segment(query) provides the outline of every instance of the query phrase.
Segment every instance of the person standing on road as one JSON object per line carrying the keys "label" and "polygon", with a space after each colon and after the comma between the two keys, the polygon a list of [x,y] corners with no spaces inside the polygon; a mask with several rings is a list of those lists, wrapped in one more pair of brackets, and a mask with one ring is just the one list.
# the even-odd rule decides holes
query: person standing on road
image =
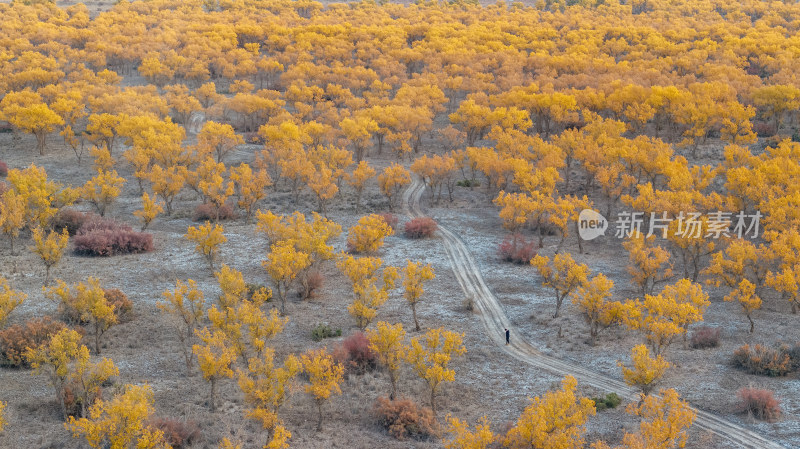
{"label": "person standing on road", "polygon": [[510,331],[506,327],[505,332],[506,345],[509,345],[510,341]]}

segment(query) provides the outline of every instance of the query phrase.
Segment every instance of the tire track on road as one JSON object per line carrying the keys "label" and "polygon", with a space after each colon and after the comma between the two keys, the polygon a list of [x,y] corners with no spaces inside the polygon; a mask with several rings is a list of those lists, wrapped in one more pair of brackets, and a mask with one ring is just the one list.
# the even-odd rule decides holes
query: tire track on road
{"label": "tire track on road", "polygon": [[[615,392],[630,401],[639,401],[639,392],[621,381],[613,379],[576,364],[544,354],[529,343],[515,330],[498,300],[488,287],[471,253],[463,241],[458,235],[439,223],[438,231],[443,241],[453,272],[465,295],[473,300],[491,340],[512,357],[538,368],[560,376],[572,375],[580,382],[606,392]],[[694,427],[711,432],[721,439],[746,448],[759,449],[787,449],[776,442],[769,440],[755,432],[728,421],[712,413],[694,408],[697,415]],[[420,207],[420,198],[425,189],[425,185],[416,175],[411,185],[403,192],[403,207],[406,215],[413,218],[424,216]],[[512,336],[510,345],[505,345],[503,329],[509,329]]]}

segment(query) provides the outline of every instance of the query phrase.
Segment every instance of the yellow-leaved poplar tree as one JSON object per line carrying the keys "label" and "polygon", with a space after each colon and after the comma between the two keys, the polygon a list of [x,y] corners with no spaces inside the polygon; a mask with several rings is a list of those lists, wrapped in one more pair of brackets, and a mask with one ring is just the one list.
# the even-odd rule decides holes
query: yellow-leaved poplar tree
{"label": "yellow-leaved poplar tree", "polygon": [[410,173],[407,169],[400,165],[393,162],[389,167],[385,168],[383,172],[378,177],[378,181],[381,192],[387,197],[389,203],[390,209],[394,208],[397,196],[402,189],[411,183]]}
{"label": "yellow-leaved poplar tree", "polygon": [[204,225],[188,227],[185,237],[189,240],[196,244],[195,249],[199,253],[205,258],[213,271],[214,263],[218,257],[221,244],[227,242],[227,238],[223,235],[223,227],[217,223],[213,225],[207,221]]}
{"label": "yellow-leaved poplar tree", "polygon": [[535,256],[530,262],[537,270],[543,279],[543,285],[552,289],[555,294],[556,304],[556,308],[553,318],[558,317],[563,300],[575,290],[588,282],[589,268],[584,264],[579,264],[575,262],[571,255],[565,253],[555,255],[552,260],[546,257],[539,255]]}
{"label": "yellow-leaved poplar tree", "polygon": [[277,431],[277,427],[281,425],[279,414],[280,409],[291,396],[297,375],[302,371],[302,362],[296,356],[289,354],[281,366],[275,362],[275,351],[271,348],[266,348],[259,357],[253,357],[248,360],[247,371],[237,370],[238,384],[244,395],[244,400],[246,405],[245,416],[260,423],[264,429]]}
{"label": "yellow-leaved poplar tree", "polygon": [[376,324],[375,330],[369,329],[365,332],[369,342],[369,347],[376,355],[379,362],[386,370],[390,380],[391,388],[389,399],[394,400],[397,394],[397,386],[398,378],[402,362],[407,358],[408,347],[405,343],[406,332],[400,323],[394,325],[381,321]]}
{"label": "yellow-leaved poplar tree", "polygon": [[654,287],[659,283],[668,280],[672,275],[672,266],[670,262],[670,255],[668,251],[657,245],[653,245],[654,235],[646,238],[642,234],[638,234],[623,243],[624,248],[628,251],[630,263],[628,267],[628,271],[631,276],[633,284],[637,286],[642,294],[652,294]]}
{"label": "yellow-leaved poplar tree", "polygon": [[78,322],[87,324],[93,331],[95,353],[100,355],[101,343],[101,336],[112,326],[118,323],[118,319],[114,305],[109,302],[98,279],[89,276],[86,283],[80,282],[71,287],[61,280],[57,280],[57,284],[53,287],[46,289],[45,294],[48,298],[59,302],[59,306],[67,316],[74,316]]}
{"label": "yellow-leaved poplar tree", "polygon": [[163,432],[148,425],[149,420],[154,416],[154,398],[152,390],[149,386],[126,385],[124,391],[107,401],[99,400],[91,407],[88,417],[76,419],[72,416],[66,426],[75,438],[82,437],[91,448],[98,449],[108,448],[169,449],[170,445],[166,443]]}
{"label": "yellow-leaved poplar tree", "polygon": [[572,301],[579,309],[590,329],[590,335],[591,345],[594,346],[600,331],[609,327],[623,322],[624,306],[618,301],[609,301],[614,284],[612,280],[600,273],[572,293]]}
{"label": "yellow-leaved poplar tree", "polygon": [[567,376],[562,381],[562,389],[555,391],[549,391],[542,397],[532,398],[530,404],[525,409],[516,423],[507,433],[504,442],[504,446],[513,449],[570,449],[584,446],[585,422],[596,413],[594,402],[590,399],[575,396],[577,381],[573,376]]}
{"label": "yellow-leaved poplar tree", "polygon": [[238,206],[245,211],[247,219],[250,219],[258,202],[266,196],[266,190],[272,183],[266,170],[262,169],[255,173],[248,164],[243,163],[238,166],[230,168],[230,178],[234,183]]}
{"label": "yellow-leaved poplar tree", "polygon": [[193,356],[192,347],[192,342],[195,336],[195,331],[204,314],[204,296],[202,291],[198,289],[195,280],[190,279],[185,282],[177,280],[175,290],[165,290],[162,295],[164,300],[157,303],[158,308],[167,314],[178,335],[186,365],[187,375],[191,374]]}
{"label": "yellow-leaved poplar tree", "polygon": [[35,244],[31,249],[40,257],[46,268],[46,272],[44,284],[48,286],[51,268],[59,263],[67,246],[69,238],[69,233],[65,227],[61,233],[52,230],[45,235],[41,228],[33,228],[32,236]]}
{"label": "yellow-leaved poplar tree", "polygon": [[[377,309],[388,300],[389,291],[394,287],[399,274],[395,267],[385,267],[381,274],[379,270],[383,262],[380,258],[370,257],[359,257],[347,256],[342,258],[337,262],[337,266],[350,280],[354,296],[354,301],[348,308],[348,312],[354,317],[358,326],[363,330],[367,327],[377,314]],[[378,285],[382,278],[382,285]]]}
{"label": "yellow-leaved poplar tree", "polygon": [[409,260],[403,272],[404,277],[403,281],[404,291],[404,297],[411,307],[416,332],[421,330],[417,317],[416,305],[421,301],[424,292],[423,285],[424,282],[435,278],[434,271],[430,264],[424,265],[420,262],[413,262]]}
{"label": "yellow-leaved poplar tree", "polygon": [[407,360],[421,379],[425,381],[428,387],[430,404],[434,417],[436,416],[436,394],[442,383],[455,381],[455,371],[449,367],[452,358],[466,353],[466,349],[463,344],[463,335],[440,328],[428,330],[424,335],[413,338],[407,356]]}
{"label": "yellow-leaved poplar tree", "polygon": [[286,311],[286,300],[288,292],[292,284],[301,272],[311,265],[311,257],[308,253],[297,250],[292,242],[284,240],[271,245],[270,252],[267,259],[262,264],[270,277],[281,301],[281,314],[285,315]]}
{"label": "yellow-leaved poplar tree", "polygon": [[104,216],[106,212],[120,194],[123,185],[125,181],[124,178],[120,177],[115,170],[100,170],[94,177],[87,181],[82,190],[81,196],[93,205],[100,215]]}
{"label": "yellow-leaved poplar tree", "polygon": [[341,393],[340,385],[343,379],[344,367],[333,359],[333,357],[324,349],[307,351],[301,358],[304,372],[309,376],[309,382],[304,387],[305,392],[313,397],[317,405],[318,411],[318,415],[317,432],[322,430],[323,415],[322,408],[325,402],[329,400],[332,395]]}
{"label": "yellow-leaved poplar tree", "polygon": [[642,418],[638,434],[626,434],[623,439],[624,447],[635,448],[671,449],[677,447],[684,448],[688,440],[688,430],[692,425],[696,417],[696,413],[686,402],[682,401],[674,389],[660,390],[658,395],[650,395],[644,398],[640,404],[630,404],[627,409],[628,413]]}
{"label": "yellow-leaved poplar tree", "polygon": [[164,169],[159,165],[154,165],[146,175],[151,182],[151,187],[155,195],[163,200],[167,215],[170,216],[173,211],[173,202],[186,183],[186,175],[185,168],[171,167]]}
{"label": "yellow-leaved poplar tree", "polygon": [[347,247],[349,251],[357,253],[369,253],[377,251],[383,244],[385,238],[394,234],[393,229],[389,225],[384,218],[376,214],[371,214],[363,217],[358,220],[358,224],[350,228],[348,232]]}
{"label": "yellow-leaved poplar tree", "polygon": [[738,287],[724,297],[725,302],[734,301],[739,303],[743,312],[750,322],[750,327],[749,332],[754,333],[754,324],[753,315],[755,311],[761,308],[762,302],[761,298],[756,294],[755,285],[746,279],[742,279]]}
{"label": "yellow-leaved poplar tree", "polygon": [[356,209],[359,210],[361,206],[360,203],[364,188],[367,182],[375,176],[376,172],[367,162],[362,160],[358,164],[347,177],[348,184],[352,187],[356,194]]}
{"label": "yellow-leaved poplar tree", "polygon": [[455,417],[448,416],[447,421],[447,432],[452,436],[444,441],[444,445],[445,449],[489,449],[490,445],[496,440],[496,436],[491,430],[491,424],[487,417],[483,416],[476,425],[474,431],[470,429],[469,425],[465,422]]}
{"label": "yellow-leaved poplar tree", "polygon": [[659,354],[655,358],[651,357],[648,348],[644,345],[636,345],[631,352],[631,359],[632,363],[630,367],[625,366],[622,362],[617,362],[622,370],[623,377],[628,384],[639,388],[643,395],[648,395],[663,376],[666,370],[671,365]]}
{"label": "yellow-leaved poplar tree", "polygon": [[26,201],[24,197],[12,190],[8,190],[0,196],[0,230],[8,236],[12,255],[15,255],[14,246],[14,240],[18,237],[20,232],[26,226]]}
{"label": "yellow-leaved poplar tree", "polygon": [[69,385],[76,401],[81,403],[80,413],[85,417],[87,409],[100,395],[100,390],[103,384],[107,382],[109,378],[118,374],[118,370],[111,360],[105,358],[95,363],[91,362],[89,349],[80,343],[82,337],[78,332],[70,329],[63,329],[56,334],[52,336],[48,342],[36,348],[27,348],[25,358],[37,374],[46,373],[53,387],[64,418],[68,416],[65,400],[66,387]]}
{"label": "yellow-leaved poplar tree", "polygon": [[197,359],[199,367],[204,379],[210,383],[210,408],[212,412],[216,412],[216,406],[217,386],[219,381],[225,378],[232,378],[234,374],[232,367],[237,358],[236,351],[227,341],[224,334],[219,331],[210,332],[207,328],[195,331],[202,344],[193,345],[193,352]]}
{"label": "yellow-leaved poplar tree", "polygon": [[154,197],[152,199],[148,193],[144,192],[141,197],[142,201],[142,209],[134,211],[133,215],[139,218],[142,223],[141,229],[143,232],[158,215],[164,212],[164,208],[161,203]]}
{"label": "yellow-leaved poplar tree", "polygon": [[7,319],[11,312],[27,298],[27,294],[12,289],[7,279],[1,276],[0,277],[0,329],[4,326]]}

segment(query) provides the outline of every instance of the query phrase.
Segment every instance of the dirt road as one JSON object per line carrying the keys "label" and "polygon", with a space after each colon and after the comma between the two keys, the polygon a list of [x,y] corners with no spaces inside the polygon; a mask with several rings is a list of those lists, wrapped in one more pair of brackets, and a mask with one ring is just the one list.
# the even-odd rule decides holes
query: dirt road
{"label": "dirt road", "polygon": [[[472,298],[491,340],[511,356],[535,367],[561,376],[572,375],[581,383],[593,386],[603,392],[614,392],[631,401],[638,401],[638,391],[621,381],[610,378],[574,364],[543,354],[520,336],[515,330],[498,300],[487,286],[476,264],[472,255],[458,235],[439,223],[439,234],[442,238],[454,273],[466,296]],[[712,432],[718,439],[734,443],[743,447],[757,449],[779,449],[785,447],[769,440],[757,433],[746,429],[708,412],[696,409],[697,417],[694,427]],[[413,217],[424,217],[419,204],[419,200],[425,188],[424,183],[416,177],[403,195],[403,205],[406,215]],[[511,331],[511,345],[505,345],[504,331],[505,327]]]}

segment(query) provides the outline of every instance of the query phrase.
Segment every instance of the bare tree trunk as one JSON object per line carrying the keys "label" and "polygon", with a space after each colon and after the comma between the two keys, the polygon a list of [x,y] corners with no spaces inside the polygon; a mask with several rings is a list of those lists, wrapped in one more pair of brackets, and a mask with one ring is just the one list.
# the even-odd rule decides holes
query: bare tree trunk
{"label": "bare tree trunk", "polygon": [[419,324],[418,321],[415,306],[417,304],[412,302],[411,305],[413,318],[414,318],[415,325],[415,329],[416,331],[420,331],[421,329]]}
{"label": "bare tree trunk", "polygon": [[323,416],[322,411],[322,404],[323,404],[322,400],[317,400],[318,412],[318,416],[317,431],[321,431],[322,429]]}
{"label": "bare tree trunk", "polygon": [[211,386],[210,408],[212,413],[216,411],[216,380],[213,376],[210,380]]}

